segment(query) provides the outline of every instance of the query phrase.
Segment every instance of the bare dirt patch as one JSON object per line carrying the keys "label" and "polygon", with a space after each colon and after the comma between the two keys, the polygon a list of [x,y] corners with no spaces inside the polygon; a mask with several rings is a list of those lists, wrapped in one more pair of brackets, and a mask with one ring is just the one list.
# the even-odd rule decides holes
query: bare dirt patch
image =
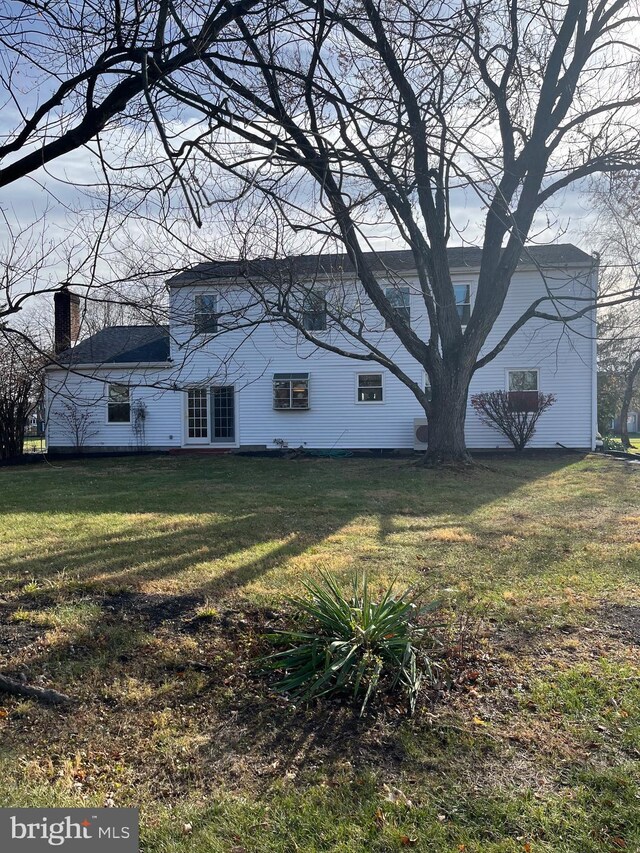
{"label": "bare dirt patch", "polygon": [[600,620],[602,628],[612,636],[620,639],[625,642],[640,646],[640,605],[626,605],[611,603],[604,603],[600,609]]}

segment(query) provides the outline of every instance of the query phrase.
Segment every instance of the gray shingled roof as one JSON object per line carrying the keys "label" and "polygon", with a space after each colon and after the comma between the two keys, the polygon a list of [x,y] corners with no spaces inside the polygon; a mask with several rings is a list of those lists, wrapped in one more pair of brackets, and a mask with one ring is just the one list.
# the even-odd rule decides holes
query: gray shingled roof
{"label": "gray shingled roof", "polygon": [[170,351],[168,326],[142,326],[116,326],[108,327],[79,343],[74,347],[63,352],[57,357],[57,361],[66,365],[95,364],[144,363],[168,361]]}
{"label": "gray shingled roof", "polygon": [[[263,259],[244,261],[226,261],[201,263],[172,277],[167,283],[172,286],[181,286],[200,281],[210,281],[214,279],[232,279],[240,277],[256,277],[295,272],[296,276],[305,277],[354,271],[353,265],[346,254],[323,254],[294,256],[283,260]],[[524,247],[519,265],[525,266],[536,265],[547,269],[577,264],[581,265],[594,263],[593,257],[572,244],[550,244]],[[416,268],[411,250],[365,252],[367,259],[374,270],[391,270],[397,273],[410,272]],[[482,253],[480,247],[465,247],[452,247],[448,249],[450,269],[479,268]]]}

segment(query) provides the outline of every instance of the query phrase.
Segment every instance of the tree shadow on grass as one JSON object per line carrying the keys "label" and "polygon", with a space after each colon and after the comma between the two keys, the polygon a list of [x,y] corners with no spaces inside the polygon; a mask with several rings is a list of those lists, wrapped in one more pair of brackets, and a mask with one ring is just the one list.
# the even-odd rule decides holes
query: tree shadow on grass
{"label": "tree shadow on grass", "polygon": [[[177,501],[181,518],[172,516],[166,493],[146,492],[137,503],[129,496],[116,511],[109,499],[106,473],[90,490],[93,511],[124,519],[118,529],[93,533],[85,518],[82,537],[47,543],[47,552],[39,556],[33,543],[4,563],[10,577],[5,615],[9,618],[19,607],[45,617],[66,603],[95,605],[81,624],[70,623],[47,638],[30,623],[8,622],[12,632],[23,623],[28,635],[24,646],[12,639],[18,669],[25,667],[30,681],[44,674],[46,683],[68,692],[77,700],[68,712],[34,706],[13,718],[13,700],[2,699],[12,715],[5,747],[19,757],[44,762],[53,754],[52,781],[64,760],[71,764],[80,747],[98,781],[109,791],[117,780],[113,767],[125,765],[134,799],[137,785],[148,786],[157,798],[189,796],[219,787],[253,790],[320,771],[330,779],[366,766],[402,772],[409,765],[404,724],[386,719],[359,721],[354,711],[326,702],[306,711],[270,695],[266,681],[253,675],[250,664],[263,649],[259,636],[274,622],[268,610],[254,608],[237,592],[323,543],[364,515],[375,522],[366,536],[390,554],[399,525],[396,519],[418,519],[413,529],[437,530],[469,525],[466,515],[576,461],[573,455],[526,464],[520,471],[514,461],[483,474],[438,476],[418,470],[418,485],[411,489],[412,474],[403,463],[333,466],[327,461],[296,466],[270,461],[276,482],[252,483],[248,467],[243,468],[240,499],[232,489],[216,493],[200,512],[182,499],[202,481],[202,473],[193,466]],[[57,499],[55,513],[87,512],[87,482],[81,492]],[[51,512],[45,487],[37,500],[12,496],[12,511]],[[461,734],[446,755],[476,756],[478,737],[467,743]],[[551,550],[544,531],[535,548]],[[531,577],[538,569],[533,561],[520,569]],[[203,618],[198,611],[205,603],[214,612]],[[286,579],[273,590],[288,592]],[[294,493],[287,493],[287,479],[294,480]],[[377,520],[385,536],[376,540]],[[170,482],[153,486],[171,491]],[[154,580],[165,592],[153,591]],[[133,465],[130,488],[136,484]]]}
{"label": "tree shadow on grass", "polygon": [[[65,465],[62,487],[56,476],[38,479],[38,495],[13,493],[8,501],[13,512],[81,515],[78,534],[47,538],[44,554],[31,541],[4,560],[4,589],[7,594],[0,618],[0,629],[15,635],[17,610],[26,630],[33,630],[28,616],[42,620],[41,638],[46,639],[48,614],[52,619],[55,635],[44,642],[33,641],[3,665],[9,669],[26,667],[34,677],[44,674],[60,689],[74,691],[79,675],[90,684],[127,676],[131,660],[154,639],[164,638],[170,647],[175,620],[192,619],[205,602],[225,608],[241,599],[243,590],[270,572],[292,562],[317,549],[361,516],[378,518],[387,536],[394,532],[393,516],[425,517],[429,528],[450,523],[437,520],[444,513],[463,517],[485,504],[508,497],[514,490],[575,462],[575,456],[554,457],[519,467],[513,462],[493,472],[474,471],[470,476],[426,471],[402,462],[351,460],[348,466],[321,459],[299,465],[280,460],[262,461],[255,467],[245,459],[169,466],[176,474],[176,501],[170,477],[146,461],[142,469],[151,480],[143,489],[136,475],[141,469],[132,461],[130,472],[121,464],[112,479],[103,459],[94,471],[92,462],[82,463],[82,477],[77,480]],[[97,606],[75,626],[73,612],[62,627],[55,628],[57,613],[65,603]],[[155,685],[164,678],[162,656],[137,678]],[[270,581],[275,594],[291,592],[286,574]],[[93,513],[99,522],[101,512],[108,515],[107,525],[92,524]],[[179,636],[174,654],[184,654]],[[329,554],[341,550],[338,543]],[[131,491],[142,488],[137,498]]]}

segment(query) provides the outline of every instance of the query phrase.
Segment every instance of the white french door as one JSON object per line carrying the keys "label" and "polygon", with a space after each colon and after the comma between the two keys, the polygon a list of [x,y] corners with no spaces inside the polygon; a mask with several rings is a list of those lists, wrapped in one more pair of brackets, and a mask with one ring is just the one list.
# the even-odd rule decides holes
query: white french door
{"label": "white french door", "polygon": [[210,388],[194,388],[187,391],[186,409],[185,416],[185,442],[189,444],[235,444],[236,437],[235,392],[234,386],[218,386]]}

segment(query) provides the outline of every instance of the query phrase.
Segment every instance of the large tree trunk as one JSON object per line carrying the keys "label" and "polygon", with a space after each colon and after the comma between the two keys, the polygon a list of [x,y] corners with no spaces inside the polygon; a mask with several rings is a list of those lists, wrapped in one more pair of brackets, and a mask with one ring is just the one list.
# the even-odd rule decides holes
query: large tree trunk
{"label": "large tree trunk", "polygon": [[465,424],[467,405],[469,378],[462,377],[458,370],[448,372],[454,375],[445,375],[441,381],[434,383],[428,416],[428,447],[424,459],[426,465],[467,465],[472,461],[465,444]]}
{"label": "large tree trunk", "polygon": [[640,357],[633,364],[626,380],[620,416],[620,429],[622,444],[627,449],[631,446],[628,434],[628,415],[630,406],[634,391],[634,387],[636,379],[640,371]]}

